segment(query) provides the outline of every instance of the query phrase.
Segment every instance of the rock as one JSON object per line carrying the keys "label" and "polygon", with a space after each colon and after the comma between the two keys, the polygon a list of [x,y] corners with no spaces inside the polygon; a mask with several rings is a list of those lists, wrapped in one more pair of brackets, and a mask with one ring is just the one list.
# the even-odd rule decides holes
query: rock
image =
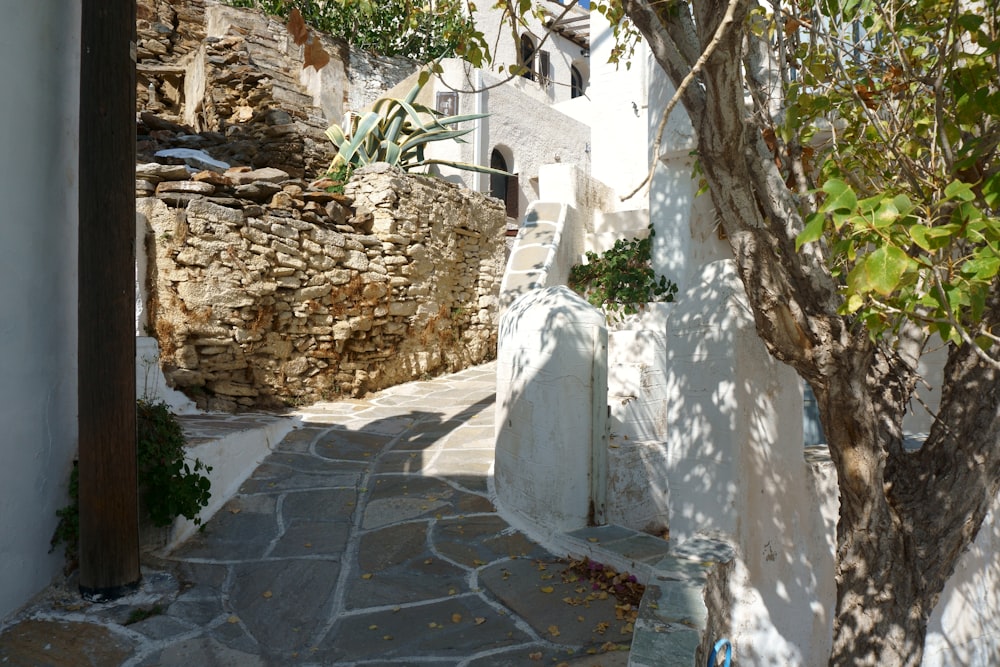
{"label": "rock", "polygon": [[136,164],[136,177],[156,183],[165,180],[172,180],[174,181],[186,179],[191,175],[184,165],[167,165],[155,163]]}
{"label": "rock", "polygon": [[280,186],[273,183],[262,181],[256,181],[254,182],[237,186],[234,191],[235,196],[257,202],[262,202],[268,199],[281,190]]}
{"label": "rock", "polygon": [[268,167],[247,171],[241,170],[229,170],[225,173],[238,185],[248,184],[257,181],[272,183],[280,183],[290,178],[288,173],[279,169]]}
{"label": "rock", "polygon": [[293,123],[293,118],[286,111],[279,109],[271,109],[265,113],[263,118],[264,122],[271,126],[278,125],[287,125]]}
{"label": "rock", "polygon": [[141,112],[140,117],[143,124],[150,130],[164,130],[176,133],[184,133],[192,131],[189,128],[156,115],[148,112]]}
{"label": "rock", "polygon": [[232,187],[232,180],[224,174],[209,170],[204,170],[191,175],[192,180],[207,182],[220,187]]}
{"label": "rock", "polygon": [[185,148],[173,148],[171,149],[164,149],[156,152],[153,157],[164,157],[181,159],[186,164],[199,170],[207,170],[216,171],[221,173],[227,170],[231,165],[215,159],[203,151],[195,149]]}
{"label": "rock", "polygon": [[186,180],[184,181],[163,181],[156,186],[156,193],[188,193],[195,194],[210,195],[215,192],[215,186],[207,182]]}
{"label": "rock", "polygon": [[213,392],[225,396],[250,397],[258,396],[259,392],[250,385],[243,383],[239,383],[232,381],[212,381],[207,384],[207,388]]}

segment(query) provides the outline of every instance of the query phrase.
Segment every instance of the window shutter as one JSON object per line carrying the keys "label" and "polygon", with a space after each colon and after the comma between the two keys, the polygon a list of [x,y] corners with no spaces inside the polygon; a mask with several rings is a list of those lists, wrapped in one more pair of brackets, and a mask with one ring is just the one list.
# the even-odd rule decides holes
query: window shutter
{"label": "window shutter", "polygon": [[538,75],[540,84],[542,88],[548,88],[551,82],[550,71],[551,64],[550,61],[550,52],[542,50],[538,54]]}
{"label": "window shutter", "polygon": [[506,216],[517,219],[519,214],[519,195],[518,174],[512,174],[506,177],[506,196],[504,197],[506,208]]}

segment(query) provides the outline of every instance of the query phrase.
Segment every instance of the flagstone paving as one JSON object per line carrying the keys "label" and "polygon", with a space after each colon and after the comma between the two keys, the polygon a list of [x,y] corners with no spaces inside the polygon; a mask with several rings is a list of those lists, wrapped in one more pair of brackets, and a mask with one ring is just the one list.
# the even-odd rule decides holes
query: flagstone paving
{"label": "flagstone paving", "polygon": [[202,530],[172,553],[146,557],[142,589],[134,595],[102,606],[80,601],[72,579],[53,587],[0,634],[0,665],[255,666],[286,665],[446,666],[565,665],[573,667],[620,667],[627,663],[632,627],[616,616],[615,598],[593,595],[587,582],[564,581],[565,562],[509,526],[495,511],[487,485],[493,458],[493,411],[496,371],[492,364],[433,380],[410,383],[363,399],[315,405],[298,412],[300,422]]}

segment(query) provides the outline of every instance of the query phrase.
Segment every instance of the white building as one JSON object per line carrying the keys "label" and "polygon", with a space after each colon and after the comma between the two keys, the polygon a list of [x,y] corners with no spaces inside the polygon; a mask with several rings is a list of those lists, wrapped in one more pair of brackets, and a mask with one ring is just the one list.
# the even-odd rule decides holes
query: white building
{"label": "white building", "polygon": [[80,53],[80,4],[41,0],[22,5],[0,27],[0,172],[0,197],[5,202],[0,218],[0,304],[4,308],[0,328],[0,462],[0,618],[4,618],[49,583],[65,561],[60,549],[50,554],[49,541],[57,522],[55,511],[66,504],[66,487],[77,442],[77,248],[78,116]]}

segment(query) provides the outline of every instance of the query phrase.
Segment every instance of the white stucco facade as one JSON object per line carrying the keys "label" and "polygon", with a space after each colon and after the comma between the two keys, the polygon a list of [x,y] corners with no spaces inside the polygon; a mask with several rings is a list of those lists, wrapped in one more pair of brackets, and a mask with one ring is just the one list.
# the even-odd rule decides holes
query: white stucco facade
{"label": "white stucco facade", "polygon": [[[513,88],[545,104],[562,103],[575,97],[572,82],[574,67],[582,78],[582,87],[575,92],[579,96],[588,95],[590,67],[590,52],[586,37],[587,19],[592,13],[578,5],[569,9],[563,17],[566,7],[555,0],[539,0],[536,5],[547,18],[544,22],[533,14],[525,15],[525,25],[518,25],[518,43],[513,40],[509,21],[504,11],[484,2],[472,15],[477,27],[485,34],[492,49],[493,62],[490,68],[491,73],[506,79],[510,76],[513,66],[522,65],[533,71],[516,75],[509,82]],[[547,28],[562,15],[564,30]],[[522,60],[522,49],[531,44],[530,57]],[[584,31],[575,39],[571,35],[582,27]]]}
{"label": "white stucco facade", "polygon": [[80,8],[76,3],[41,0],[7,5],[0,31],[0,92],[0,198],[4,203],[0,228],[0,302],[5,310],[0,325],[0,422],[4,430],[0,452],[0,620],[24,604],[57,574],[63,562],[61,551],[49,554],[49,542],[57,521],[55,511],[69,502],[65,491],[77,442],[77,223]]}

